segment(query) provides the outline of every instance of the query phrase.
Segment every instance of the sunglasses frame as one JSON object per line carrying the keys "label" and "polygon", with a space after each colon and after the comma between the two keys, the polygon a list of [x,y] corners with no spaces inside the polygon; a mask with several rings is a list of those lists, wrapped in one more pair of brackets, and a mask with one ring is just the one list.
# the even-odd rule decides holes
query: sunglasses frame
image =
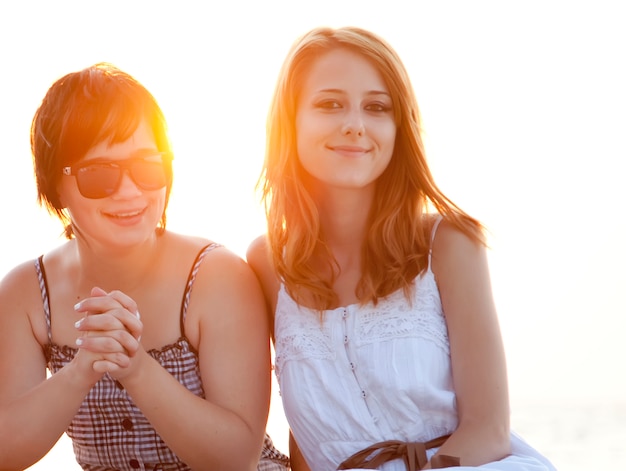
{"label": "sunglasses frame", "polygon": [[[62,174],[75,177],[78,189],[82,196],[89,199],[100,199],[108,197],[114,194],[118,191],[122,181],[124,173],[127,172],[129,176],[135,185],[142,190],[147,191],[154,191],[166,187],[171,179],[171,169],[169,172],[167,167],[173,159],[171,152],[153,152],[145,155],[132,157],[120,160],[113,160],[105,158],[92,159],[76,163],[70,166],[66,166],[62,168]],[[110,193],[107,192],[101,196],[92,196],[86,195],[83,191],[83,187],[80,183],[80,171],[85,168],[99,164],[103,164],[118,168],[119,174],[116,185]],[[150,158],[161,157],[161,162],[153,161],[152,163],[159,163],[163,168],[165,183],[157,188],[146,186],[140,182],[136,181],[132,169],[133,165],[138,162],[150,162]]]}

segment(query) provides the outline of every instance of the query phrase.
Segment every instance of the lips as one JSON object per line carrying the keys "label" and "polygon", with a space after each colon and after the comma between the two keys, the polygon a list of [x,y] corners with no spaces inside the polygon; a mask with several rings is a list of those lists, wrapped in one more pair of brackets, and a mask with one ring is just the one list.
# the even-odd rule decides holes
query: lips
{"label": "lips", "polygon": [[120,211],[112,212],[107,212],[105,213],[107,216],[119,219],[131,218],[136,217],[141,215],[145,212],[145,208],[141,208],[143,209],[129,210]]}
{"label": "lips", "polygon": [[371,149],[360,146],[348,145],[339,145],[335,146],[329,146],[329,149],[340,154],[347,156],[354,157],[361,156],[371,151],[369,150]]}

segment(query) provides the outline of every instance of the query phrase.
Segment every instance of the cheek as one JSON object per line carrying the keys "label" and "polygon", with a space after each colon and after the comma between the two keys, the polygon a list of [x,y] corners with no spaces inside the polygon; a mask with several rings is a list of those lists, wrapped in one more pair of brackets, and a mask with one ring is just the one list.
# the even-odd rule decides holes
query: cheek
{"label": "cheek", "polygon": [[61,209],[68,209],[81,210],[85,205],[89,203],[89,200],[83,197],[78,190],[78,189],[74,182],[65,182],[58,185],[58,196]]}
{"label": "cheek", "polygon": [[305,121],[298,120],[296,123],[296,149],[298,160],[303,167],[309,172],[308,165],[311,159],[312,147],[312,136],[308,131],[308,127]]}
{"label": "cheek", "polygon": [[62,209],[67,208],[76,197],[73,193],[77,191],[76,185],[67,178],[62,178],[57,187],[57,193],[60,205]]}
{"label": "cheek", "polygon": [[166,208],[167,196],[167,192],[166,187],[162,189],[157,191],[154,197],[154,205],[158,208],[159,216],[164,212]]}
{"label": "cheek", "polygon": [[383,131],[385,135],[385,139],[388,144],[392,147],[395,145],[395,141],[397,132],[397,128],[396,124],[393,121],[383,128]]}
{"label": "cheek", "polygon": [[394,151],[395,147],[396,133],[396,128],[395,124],[387,128],[380,129],[385,133],[381,137],[381,141],[383,142],[381,152],[384,156],[384,160],[383,158],[385,168],[387,167],[393,156]]}
{"label": "cheek", "polygon": [[306,172],[310,174],[312,169],[311,168],[311,159],[309,151],[308,152],[309,147],[304,142],[298,141],[297,152],[297,159],[300,165]]}
{"label": "cheek", "polygon": [[91,206],[89,202],[84,202],[82,205],[69,200],[65,209],[73,225],[77,227],[82,228],[80,232],[85,232],[89,230],[90,227],[95,227],[96,221],[95,215],[97,214],[97,210],[95,206]]}
{"label": "cheek", "polygon": [[308,130],[307,122],[304,118],[299,115],[297,115],[295,123],[295,133],[296,147],[300,155],[301,150],[306,148],[309,135]]}

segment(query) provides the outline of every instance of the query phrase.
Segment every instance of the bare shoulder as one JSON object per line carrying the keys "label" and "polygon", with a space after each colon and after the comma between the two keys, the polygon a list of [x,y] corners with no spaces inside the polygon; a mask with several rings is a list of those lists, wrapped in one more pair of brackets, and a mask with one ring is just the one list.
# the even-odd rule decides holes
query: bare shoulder
{"label": "bare shoulder", "polygon": [[0,281],[0,326],[0,330],[14,333],[23,328],[35,336],[41,343],[46,341],[45,319],[43,315],[42,298],[34,260],[30,260],[22,263],[11,270]]}
{"label": "bare shoulder", "polygon": [[4,303],[12,300],[26,302],[33,299],[37,299],[41,304],[41,297],[35,264],[35,260],[30,260],[20,264],[9,271],[0,281],[0,306],[4,307]]}
{"label": "bare shoulder", "polygon": [[15,284],[20,284],[26,281],[31,280],[36,276],[35,263],[35,259],[23,262],[10,270],[6,273],[0,281],[0,289],[1,289],[7,286],[11,286]]}
{"label": "bare shoulder", "polygon": [[[223,245],[216,245],[203,255],[202,262],[198,265],[187,313],[186,330],[192,343],[199,344],[200,338],[196,338],[194,332],[204,331],[204,337],[208,335],[209,330],[215,333],[221,331],[215,327],[226,323],[254,323],[256,318],[265,319],[264,313],[265,305],[260,285],[254,273],[248,264],[238,255]],[[206,244],[194,247],[198,253]]]}
{"label": "bare shoulder", "polygon": [[246,270],[245,263],[242,258],[218,242],[202,237],[175,233],[167,231],[165,235],[165,246],[173,262],[181,263],[185,269],[190,268],[190,264],[198,257],[203,250],[208,247],[210,249],[204,254],[203,261],[199,267],[199,273],[221,273],[226,276],[230,271],[237,270]]}
{"label": "bare shoulder", "polygon": [[208,251],[204,254],[202,262],[198,268],[194,291],[198,291],[198,284],[202,291],[209,293],[218,293],[225,297],[231,289],[254,289],[257,282],[252,270],[243,258],[225,246],[210,240],[185,236],[185,244],[192,254],[199,255],[203,248],[209,247]]}
{"label": "bare shoulder", "polygon": [[246,254],[247,260],[261,283],[265,297],[272,313],[275,305],[278,291],[280,283],[273,264],[268,241],[266,236],[262,235],[253,240],[248,249]]}
{"label": "bare shoulder", "polygon": [[253,240],[248,247],[246,254],[246,259],[256,272],[258,270],[263,270],[266,266],[269,267],[270,263],[270,257],[268,240],[266,235],[261,235]]}
{"label": "bare shoulder", "polygon": [[[167,232],[164,244],[168,253],[168,266],[178,266],[180,276],[187,276],[196,262],[201,262],[195,265],[193,294],[192,299],[199,299],[213,296],[225,298],[236,291],[259,289],[255,285],[256,279],[251,269],[241,257],[223,245],[206,238]],[[203,254],[200,261],[199,254]]]}
{"label": "bare shoulder", "polygon": [[[486,255],[486,250],[484,246],[471,238],[447,220],[443,218],[435,231],[432,246],[432,266],[433,272],[437,275],[443,275],[448,272],[459,270],[470,269],[477,264],[480,264],[482,260]],[[471,276],[472,272],[467,273]]]}
{"label": "bare shoulder", "polygon": [[212,240],[202,237],[177,233],[169,231],[166,231],[162,236],[165,243],[166,247],[180,255],[181,251],[184,252],[188,251],[197,253],[201,248],[214,243]]}
{"label": "bare shoulder", "polygon": [[493,319],[495,316],[486,248],[444,219],[437,229],[433,243],[432,252],[432,270],[436,279],[442,303],[450,332],[457,330],[452,327],[451,319]]}
{"label": "bare shoulder", "polygon": [[278,286],[278,282],[271,258],[271,254],[267,237],[264,235],[258,237],[251,242],[246,253],[246,258],[251,267],[263,285],[264,289]]}

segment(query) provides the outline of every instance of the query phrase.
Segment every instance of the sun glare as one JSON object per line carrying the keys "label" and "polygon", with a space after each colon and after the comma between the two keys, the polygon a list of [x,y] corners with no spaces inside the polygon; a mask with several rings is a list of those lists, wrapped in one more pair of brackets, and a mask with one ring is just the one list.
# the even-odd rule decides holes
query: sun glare
{"label": "sun glare", "polygon": [[[626,384],[615,361],[626,356],[623,339],[626,304],[623,298],[626,229],[617,207],[626,197],[618,164],[626,154],[623,136],[626,76],[620,61],[626,39],[620,17],[607,2],[580,4],[481,2],[418,2],[410,13],[402,1],[222,2],[205,9],[190,4],[115,1],[100,9],[70,0],[58,2],[8,2],[0,7],[6,26],[0,30],[1,43],[13,45],[5,51],[0,123],[4,138],[5,171],[0,173],[0,191],[5,202],[4,250],[0,258],[2,272],[59,244],[62,226],[36,205],[29,145],[30,121],[49,85],[64,74],[106,60],[134,75],[156,96],[167,118],[174,151],[174,184],[168,211],[168,229],[205,236],[228,246],[242,257],[253,238],[265,231],[264,213],[254,188],[264,159],[266,114],[279,68],[292,40],[313,26],[353,24],[369,28],[386,38],[398,51],[410,73],[421,108],[428,157],[439,186],[453,201],[484,222],[490,231],[490,262],[495,296],[507,349],[513,406],[529,401],[608,401],[626,397]],[[287,430],[275,385],[269,429],[276,443],[286,452]],[[75,464],[65,437],[49,456],[30,470],[48,470],[51,462]],[[585,469],[569,462],[572,471]]]}

